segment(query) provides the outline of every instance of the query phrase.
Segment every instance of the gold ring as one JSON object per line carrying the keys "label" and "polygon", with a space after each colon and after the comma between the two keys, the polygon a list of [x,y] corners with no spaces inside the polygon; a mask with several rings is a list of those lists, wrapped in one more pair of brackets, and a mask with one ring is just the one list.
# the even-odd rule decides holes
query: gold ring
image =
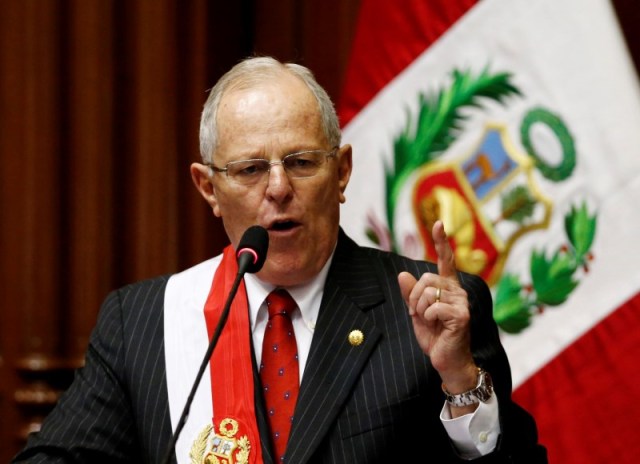
{"label": "gold ring", "polygon": [[441,294],[441,288],[436,288],[435,302],[440,302]]}

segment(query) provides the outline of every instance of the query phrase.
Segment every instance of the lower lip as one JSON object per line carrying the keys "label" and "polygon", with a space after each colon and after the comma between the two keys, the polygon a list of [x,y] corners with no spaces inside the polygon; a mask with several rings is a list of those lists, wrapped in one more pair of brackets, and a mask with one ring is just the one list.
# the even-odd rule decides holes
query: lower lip
{"label": "lower lip", "polygon": [[301,227],[302,226],[298,224],[288,229],[273,229],[273,228],[268,230],[270,236],[279,237],[284,237],[292,235],[298,232],[298,231]]}

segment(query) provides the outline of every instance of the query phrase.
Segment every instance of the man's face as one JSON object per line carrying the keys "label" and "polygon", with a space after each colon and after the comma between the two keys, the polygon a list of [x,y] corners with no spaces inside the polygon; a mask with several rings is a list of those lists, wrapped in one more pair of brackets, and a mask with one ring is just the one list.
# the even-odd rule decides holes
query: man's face
{"label": "man's face", "polygon": [[[215,173],[203,179],[203,165],[193,165],[192,174],[197,186],[212,208],[215,215],[221,217],[226,231],[233,245],[236,246],[247,227],[258,224],[267,229],[270,241],[267,259],[263,268],[258,274],[260,278],[275,285],[290,286],[306,282],[317,274],[327,261],[336,243],[339,221],[339,208],[351,171],[351,147],[345,146],[339,150],[337,158],[329,158],[320,173],[310,178],[290,179],[281,165],[274,165],[261,182],[251,186],[236,184],[223,173]],[[303,150],[331,150],[323,131],[317,103],[305,84],[296,77],[284,73],[280,76],[250,89],[231,90],[223,95],[217,115],[219,143],[213,157],[215,166],[223,167],[230,161],[261,158],[278,161],[288,154]],[[202,189],[202,182],[209,182],[211,187],[208,193]]]}

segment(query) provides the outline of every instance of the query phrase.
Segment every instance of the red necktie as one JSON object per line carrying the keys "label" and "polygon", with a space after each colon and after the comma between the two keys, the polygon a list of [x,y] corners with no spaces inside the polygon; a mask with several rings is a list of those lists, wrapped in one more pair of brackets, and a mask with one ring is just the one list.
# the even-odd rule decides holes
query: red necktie
{"label": "red necktie", "polygon": [[267,298],[269,317],[264,336],[260,372],[267,414],[270,425],[276,462],[283,462],[299,388],[299,371],[297,346],[290,315],[297,305],[290,295],[284,289],[277,289],[270,293]]}

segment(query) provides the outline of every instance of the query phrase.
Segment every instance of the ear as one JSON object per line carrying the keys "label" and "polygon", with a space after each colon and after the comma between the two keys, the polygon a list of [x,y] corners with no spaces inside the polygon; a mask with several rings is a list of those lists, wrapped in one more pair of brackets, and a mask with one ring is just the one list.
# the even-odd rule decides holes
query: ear
{"label": "ear", "polygon": [[195,186],[205,200],[211,207],[215,216],[220,218],[220,213],[216,196],[215,188],[213,184],[211,173],[209,167],[200,163],[193,163],[190,167],[191,176]]}
{"label": "ear", "polygon": [[346,203],[346,198],[344,193],[348,184],[352,170],[352,146],[348,144],[341,147],[338,154],[338,183],[340,191],[340,203]]}

